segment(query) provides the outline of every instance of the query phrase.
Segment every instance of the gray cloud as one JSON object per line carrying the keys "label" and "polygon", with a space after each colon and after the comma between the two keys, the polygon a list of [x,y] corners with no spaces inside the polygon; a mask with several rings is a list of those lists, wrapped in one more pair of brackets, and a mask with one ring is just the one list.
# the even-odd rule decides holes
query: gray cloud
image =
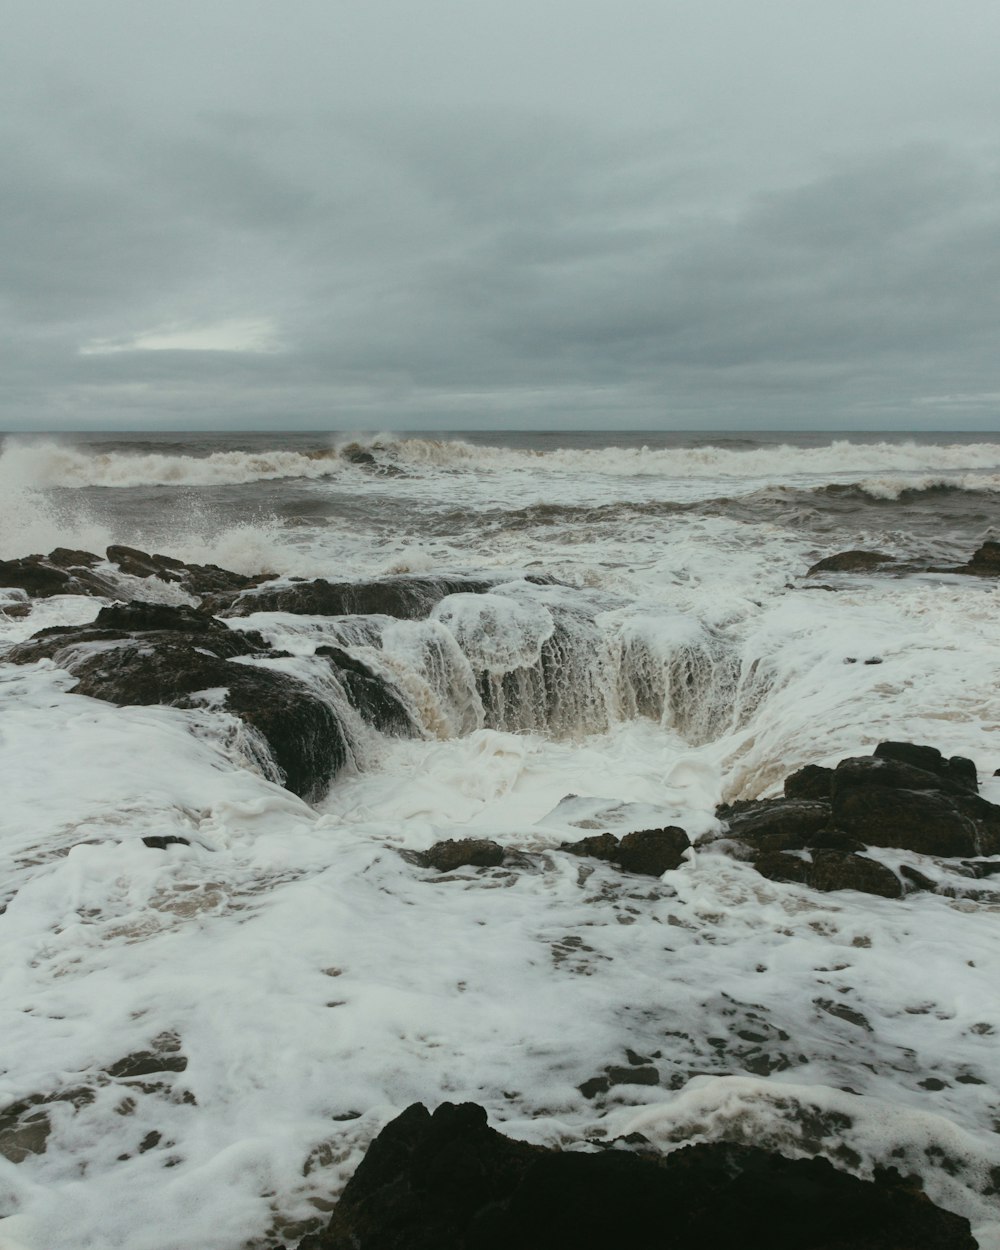
{"label": "gray cloud", "polygon": [[[305,3],[279,20],[273,7],[215,1],[203,9],[93,5],[99,19],[82,28],[79,7],[57,6],[80,27],[44,41],[30,9],[18,3],[0,138],[4,186],[0,204],[1,428],[166,425],[460,426],[482,424],[888,426],[995,425],[1000,381],[994,346],[1000,308],[1000,174],[985,107],[1000,93],[980,44],[1000,29],[945,23],[943,6],[885,4],[882,21],[856,14],[846,24],[869,37],[860,47],[811,7],[766,0],[750,25],[741,6],[553,4],[546,18],[525,6],[430,4],[417,24],[411,7]],[[247,326],[246,350],[223,350],[241,327]]]}

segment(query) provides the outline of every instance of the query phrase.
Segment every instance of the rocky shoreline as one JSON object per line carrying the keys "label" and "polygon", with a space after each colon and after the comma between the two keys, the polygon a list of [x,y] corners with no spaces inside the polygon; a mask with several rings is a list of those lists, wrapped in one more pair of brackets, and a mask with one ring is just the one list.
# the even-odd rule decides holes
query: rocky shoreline
{"label": "rocky shoreline", "polygon": [[[911,1178],[885,1172],[861,1181],[820,1158],[794,1161],[750,1146],[718,1142],[659,1154],[643,1139],[591,1145],[591,1151],[549,1151],[507,1138],[488,1127],[482,1107],[445,1103],[432,1114],[417,1103],[392,1122],[372,1144],[324,1232],[305,1236],[299,1250],[492,1250],[501,1246],[586,1248],[620,1241],[631,1246],[773,1246],[796,1250],[965,1250],[975,1246],[967,1221],[934,1207]],[[495,583],[484,578],[402,576],[358,583],[252,577],[115,546],[103,557],[66,548],[0,564],[0,584],[12,593],[3,611],[27,617],[33,600],[73,594],[106,601],[89,624],[43,628],[2,656],[17,666],[45,660],[73,675],[75,693],[116,705],[219,709],[243,724],[261,772],[307,801],[317,803],[352,756],[351,716],[390,738],[420,734],[404,693],[390,677],[344,648],[323,643],[297,656],[273,645],[260,630],[225,623],[261,613],[420,620],[448,595],[487,595]],[[538,853],[509,849],[489,838],[453,839],[404,856],[416,874],[490,873],[560,854],[605,862],[620,874],[656,877],[683,871],[703,852],[749,863],[761,877],[820,892],[855,891],[894,901],[922,892],[995,902],[989,879],[1000,875],[1000,808],[979,794],[979,772],[974,761],[923,744],[886,740],[867,756],[849,756],[832,767],[808,765],[785,778],[783,796],[730,803],[716,809],[717,829],[695,841],[678,825],[635,830],[620,837],[605,828]],[[45,1150],[50,1102],[93,1096],[75,1089],[58,1096],[37,1095],[0,1109],[0,1152],[14,1162]],[[165,1084],[187,1063],[170,1037],[155,1054],[125,1057],[123,1070],[107,1069],[107,1080],[140,1075]],[[598,1098],[616,1084],[658,1084],[656,1065],[637,1054],[626,1069],[609,1069],[578,1088],[587,1100]],[[808,574],[902,571],[883,554],[849,552],[814,566]],[[962,567],[938,571],[984,577],[1000,575],[1000,544],[987,543]],[[150,579],[185,601],[120,600],[124,591]],[[158,851],[181,839],[149,837],[145,845]]]}

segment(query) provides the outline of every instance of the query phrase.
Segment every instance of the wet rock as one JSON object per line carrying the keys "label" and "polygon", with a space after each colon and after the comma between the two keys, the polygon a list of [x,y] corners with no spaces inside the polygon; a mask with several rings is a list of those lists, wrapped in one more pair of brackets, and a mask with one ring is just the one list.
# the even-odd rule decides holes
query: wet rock
{"label": "wet rock", "polygon": [[787,777],[784,783],[784,794],[786,798],[830,802],[834,769],[815,765],[807,765],[801,769]]}
{"label": "wet rock", "polygon": [[822,559],[810,567],[805,576],[812,576],[819,573],[845,573],[868,572],[895,561],[895,557],[885,553],[860,550],[850,550]]}
{"label": "wet rock", "polygon": [[898,759],[877,756],[850,757],[840,762],[834,770],[831,791],[834,804],[849,789],[871,785],[903,790],[940,792],[945,794],[967,796],[971,793],[967,779],[929,770]]}
{"label": "wet rock", "polygon": [[199,616],[191,609],[136,603],[102,609],[93,625],[46,629],[11,650],[5,658],[17,664],[48,658],[77,677],[76,692],[121,706],[163,704],[181,707],[201,706],[205,691],[221,691],[221,707],[244,720],[262,735],[288,789],[308,799],[320,798],[348,755],[344,731],[334,711],[307,684],[288,674],[258,664],[232,663],[235,658],[274,659],[276,655],[257,633],[232,631],[219,621]]}
{"label": "wet rock", "polygon": [[617,862],[625,871],[658,877],[665,872],[678,868],[682,862],[684,854],[691,845],[687,833],[680,827],[672,826],[659,829],[640,831],[627,834],[621,839],[617,855]]}
{"label": "wet rock", "polygon": [[102,575],[93,568],[99,558],[87,552],[75,552],[65,548],[57,548],[52,557],[36,554],[12,560],[0,561],[0,587],[21,589],[35,599],[67,594],[106,597],[115,597],[114,579]]}
{"label": "wet rock", "polygon": [[610,833],[606,832],[599,835],[587,836],[575,842],[561,844],[560,849],[582,857],[589,857],[611,862],[617,858],[619,847],[619,839]]}
{"label": "wet rock", "polygon": [[316,649],[315,654],[330,661],[352,705],[359,710],[364,718],[382,733],[403,736],[415,733],[416,727],[402,700],[392,687],[371,668],[338,647],[323,645]]}
{"label": "wet rock", "polygon": [[492,588],[492,582],[460,576],[434,577],[407,575],[366,582],[332,583],[323,579],[301,582],[291,582],[249,591],[236,597],[215,597],[206,603],[206,609],[230,616],[243,616],[262,611],[278,611],[310,615],[384,615],[401,619],[423,619],[441,599],[455,593],[484,593]]}
{"label": "wet rock", "polygon": [[975,822],[960,811],[953,800],[942,794],[896,789],[870,784],[835,792],[833,814],[836,825],[870,846],[893,847],[930,855],[967,857],[978,853],[979,847]]}
{"label": "wet rock", "polygon": [[980,577],[995,577],[1000,576],[1000,542],[992,541],[986,541],[975,551],[965,565],[939,571],[960,573]]}
{"label": "wet rock", "polygon": [[879,1171],[871,1182],[839,1172],[825,1159],[790,1160],[755,1147],[720,1142],[687,1146],[666,1156],[642,1155],[625,1148],[589,1153],[552,1151],[508,1138],[487,1126],[485,1109],[473,1104],[444,1104],[432,1114],[417,1103],[388,1125],[373,1143],[346,1188],[326,1231],[304,1238],[298,1250],[558,1250],[606,1250],[615,1245],[637,1250],[702,1250],[706,1247],[771,1247],[792,1250],[975,1250],[968,1220],[939,1209],[892,1171]]}
{"label": "wet rock", "polygon": [[142,838],[143,843],[147,848],[164,850],[170,845],[183,845],[187,846],[191,845],[190,840],[180,836],[174,835],[150,835]]}
{"label": "wet rock", "polygon": [[889,868],[865,856],[836,850],[815,850],[805,856],[781,851],[765,853],[754,860],[754,866],[762,875],[772,880],[799,883],[822,892],[849,889],[889,898],[902,898],[904,891],[901,882]]}
{"label": "wet rock", "polygon": [[357,448],[347,448],[341,454],[342,458],[353,464],[369,466],[376,466],[377,462],[375,456],[370,452]]}
{"label": "wet rock", "polygon": [[494,867],[502,863],[504,856],[504,849],[492,839],[471,839],[447,840],[436,843],[426,851],[418,854],[417,859],[423,866],[443,872],[450,872],[462,866],[485,867]]}
{"label": "wet rock", "polygon": [[575,842],[561,844],[560,849],[576,855],[597,858],[613,863],[625,871],[642,875],[660,876],[665,872],[678,868],[682,862],[684,853],[691,845],[687,833],[679,827],[673,826],[660,829],[637,831],[626,835],[620,840],[608,833],[586,837]]}
{"label": "wet rock", "polygon": [[778,850],[803,847],[810,836],[827,826],[831,817],[831,806],[829,802],[792,798],[743,802],[719,809],[717,815],[727,823],[731,837],[747,841],[763,850]]}
{"label": "wet rock", "polygon": [[54,1094],[35,1094],[0,1109],[0,1155],[16,1164],[30,1156],[45,1153],[52,1126],[48,1108],[58,1103],[67,1103],[77,1109],[91,1103],[95,1097],[95,1090],[85,1087],[68,1090]]}
{"label": "wet rock", "polygon": [[272,573],[250,576],[236,573],[213,564],[203,565],[189,564],[164,554],[151,554],[123,545],[112,545],[107,548],[107,559],[124,573],[143,579],[154,577],[177,584],[189,594],[197,598],[219,593],[235,593],[274,578]]}
{"label": "wet rock", "polygon": [[891,741],[885,741],[876,746],[873,753],[876,758],[896,761],[907,764],[960,786],[973,793],[978,793],[978,778],[976,764],[968,758],[956,756],[946,759],[939,750],[931,746]]}

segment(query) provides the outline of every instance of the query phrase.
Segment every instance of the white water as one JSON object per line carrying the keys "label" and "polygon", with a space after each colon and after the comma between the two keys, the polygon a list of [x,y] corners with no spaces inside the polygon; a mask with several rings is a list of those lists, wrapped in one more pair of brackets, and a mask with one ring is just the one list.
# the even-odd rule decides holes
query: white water
{"label": "white water", "polygon": [[[315,811],[254,771],[252,747],[233,719],[209,709],[115,708],[70,694],[71,678],[49,665],[0,668],[3,880],[0,1109],[21,1098],[91,1090],[90,1102],[54,1102],[47,1151],[0,1164],[0,1245],[11,1250],[243,1250],[273,1233],[290,1241],[347,1179],[374,1133],[409,1102],[475,1099],[511,1134],[562,1145],[638,1130],[662,1145],[726,1135],[847,1160],[862,1175],[881,1163],[920,1173],[933,1199],[972,1218],[982,1246],[1000,1246],[1000,1222],[988,1172],[999,1164],[996,967],[1000,949],[999,906],[921,894],[899,901],[771,883],[711,845],[718,801],[778,791],[784,775],[807,762],[830,763],[893,736],[976,758],[987,798],[1000,799],[1000,642],[996,584],[948,576],[838,579],[838,591],[811,590],[801,576],[815,557],[864,543],[903,550],[907,516],[858,513],[825,536],[725,515],[626,515],[512,529],[468,522],[460,535],[434,531],[416,509],[409,532],[380,532],[375,506],[371,525],[182,530],[170,552],[249,568],[255,561],[342,579],[408,568],[508,570],[489,596],[449,596],[424,621],[349,622],[267,613],[229,623],[262,630],[308,676],[317,644],[340,644],[396,681],[423,732],[414,739],[386,740],[354,724],[360,771],[347,771]],[[390,482],[410,500],[494,510],[526,501],[675,498],[660,453],[451,448],[396,440],[390,450],[415,476]],[[777,488],[881,473],[890,481],[996,472],[998,445],[885,447],[751,452],[703,449],[705,498],[732,491],[725,472]],[[680,823],[701,846],[659,883],[559,852],[563,840]],[[91,542],[86,531],[60,527],[58,507],[98,507],[91,495],[71,505],[45,493],[37,472],[3,529],[4,555]],[[529,858],[440,878],[399,856],[444,837],[489,836]],[[624,1058],[626,1047],[654,1059],[660,1086],[615,1086],[604,1102],[586,1100],[576,1087]],[[62,596],[0,623],[4,640],[93,617],[94,601]],[[175,1034],[188,1067],[143,1081],[106,1075],[116,1060]],[[629,485],[613,465],[647,465],[660,455],[662,468]],[[193,844],[151,851],[140,837],[181,834]],[[937,870],[919,857],[883,852],[884,861]],[[523,571],[559,576],[567,586],[524,583]],[[384,485],[345,464],[361,493]],[[972,530],[940,538],[971,554]],[[126,539],[113,513],[104,531]]]}

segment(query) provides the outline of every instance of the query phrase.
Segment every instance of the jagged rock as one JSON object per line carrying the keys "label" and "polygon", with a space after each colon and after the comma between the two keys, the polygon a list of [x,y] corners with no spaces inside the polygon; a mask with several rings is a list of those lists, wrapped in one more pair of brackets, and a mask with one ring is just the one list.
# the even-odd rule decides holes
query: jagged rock
{"label": "jagged rock", "polygon": [[442,599],[454,593],[484,593],[492,588],[492,582],[460,576],[436,577],[405,575],[367,582],[332,583],[323,579],[288,583],[245,592],[236,597],[213,597],[206,602],[205,609],[229,616],[244,616],[263,611],[278,611],[310,615],[384,615],[401,619],[422,619]]}
{"label": "jagged rock", "polygon": [[147,848],[164,850],[171,845],[183,845],[187,846],[191,845],[190,840],[186,838],[176,835],[150,835],[142,838],[143,843]]}
{"label": "jagged rock", "polygon": [[[0,586],[19,588],[34,597],[48,597],[59,594],[74,594],[115,599],[121,594],[120,586],[113,575],[99,569],[102,557],[90,552],[60,547],[46,555],[36,554],[14,560],[0,561]],[[199,598],[210,593],[226,592],[234,594],[272,578],[272,573],[251,577],[225,570],[215,565],[188,564],[167,555],[153,555],[124,545],[112,545],[107,550],[106,559],[123,573],[144,579],[154,577],[180,586],[186,593]]]}
{"label": "jagged rock", "polygon": [[93,569],[99,558],[90,553],[73,551],[58,547],[50,556],[35,554],[16,559],[0,561],[0,587],[21,589],[36,599],[66,594],[105,597],[115,597],[114,581]]}
{"label": "jagged rock", "polygon": [[908,764],[962,786],[971,793],[978,793],[978,775],[975,763],[968,758],[956,756],[946,759],[938,749],[930,746],[891,741],[885,741],[876,746],[873,753],[875,757]]}
{"label": "jagged rock", "polygon": [[[255,631],[237,631],[192,609],[144,602],[103,608],[90,626],[47,628],[11,650],[5,658],[19,664],[47,657],[77,677],[76,692],[119,705],[166,704],[181,707],[200,706],[206,691],[221,691],[221,706],[257,729],[266,741],[288,789],[308,799],[319,798],[348,756],[344,731],[333,709],[300,679],[257,663],[231,663],[235,659],[273,660],[280,657]],[[369,716],[400,731],[406,713],[385,682],[366,670],[363,680],[353,672],[353,693]],[[378,707],[366,706],[379,686]]]}
{"label": "jagged rock", "polygon": [[830,802],[834,769],[815,765],[807,765],[787,777],[784,783],[784,794],[786,798],[823,801]]}
{"label": "jagged rock", "polygon": [[473,1104],[445,1104],[431,1115],[421,1103],[409,1107],[376,1138],[348,1184],[326,1230],[301,1241],[299,1250],[568,1250],[604,1250],[617,1245],[634,1250],[703,1250],[707,1247],[767,1247],[786,1250],[975,1250],[968,1220],[940,1209],[893,1171],[882,1170],[869,1182],[838,1171],[825,1159],[790,1160],[756,1147],[719,1142],[687,1146],[666,1156],[641,1155],[628,1149],[606,1149],[597,1153],[559,1152],[509,1139],[487,1125],[485,1109]]}
{"label": "jagged rock", "polygon": [[638,831],[625,835],[620,841],[609,833],[589,836],[572,843],[562,843],[560,849],[576,855],[596,858],[611,862],[628,872],[659,877],[665,872],[680,867],[684,853],[691,845],[687,833],[679,827],[673,826],[660,829]]}
{"label": "jagged rock", "polygon": [[441,872],[449,872],[463,866],[492,867],[503,863],[504,849],[493,840],[472,838],[459,840],[447,840],[436,843],[425,852],[418,853],[416,858],[423,866],[436,869]]}
{"label": "jagged rock", "polygon": [[895,557],[881,552],[870,552],[862,550],[851,550],[821,559],[807,570],[806,577],[820,573],[839,572],[867,572],[887,564],[895,562]]}
{"label": "jagged rock", "polygon": [[621,839],[617,855],[617,862],[625,871],[660,877],[664,872],[679,868],[686,850],[691,846],[687,833],[680,827],[672,826],[659,829],[640,831],[627,834]]}
{"label": "jagged rock", "polygon": [[239,574],[212,564],[205,565],[189,564],[167,555],[151,554],[123,545],[112,545],[107,548],[107,558],[123,572],[139,578],[157,577],[165,581],[176,583],[188,593],[198,598],[217,593],[235,593],[273,579],[275,575],[270,573],[253,576]]}
{"label": "jagged rock", "polygon": [[814,850],[806,857],[782,851],[768,852],[754,859],[754,867],[764,876],[773,880],[798,883],[823,892],[850,889],[889,898],[901,898],[905,892],[898,878],[889,868],[865,856],[831,849]]}

